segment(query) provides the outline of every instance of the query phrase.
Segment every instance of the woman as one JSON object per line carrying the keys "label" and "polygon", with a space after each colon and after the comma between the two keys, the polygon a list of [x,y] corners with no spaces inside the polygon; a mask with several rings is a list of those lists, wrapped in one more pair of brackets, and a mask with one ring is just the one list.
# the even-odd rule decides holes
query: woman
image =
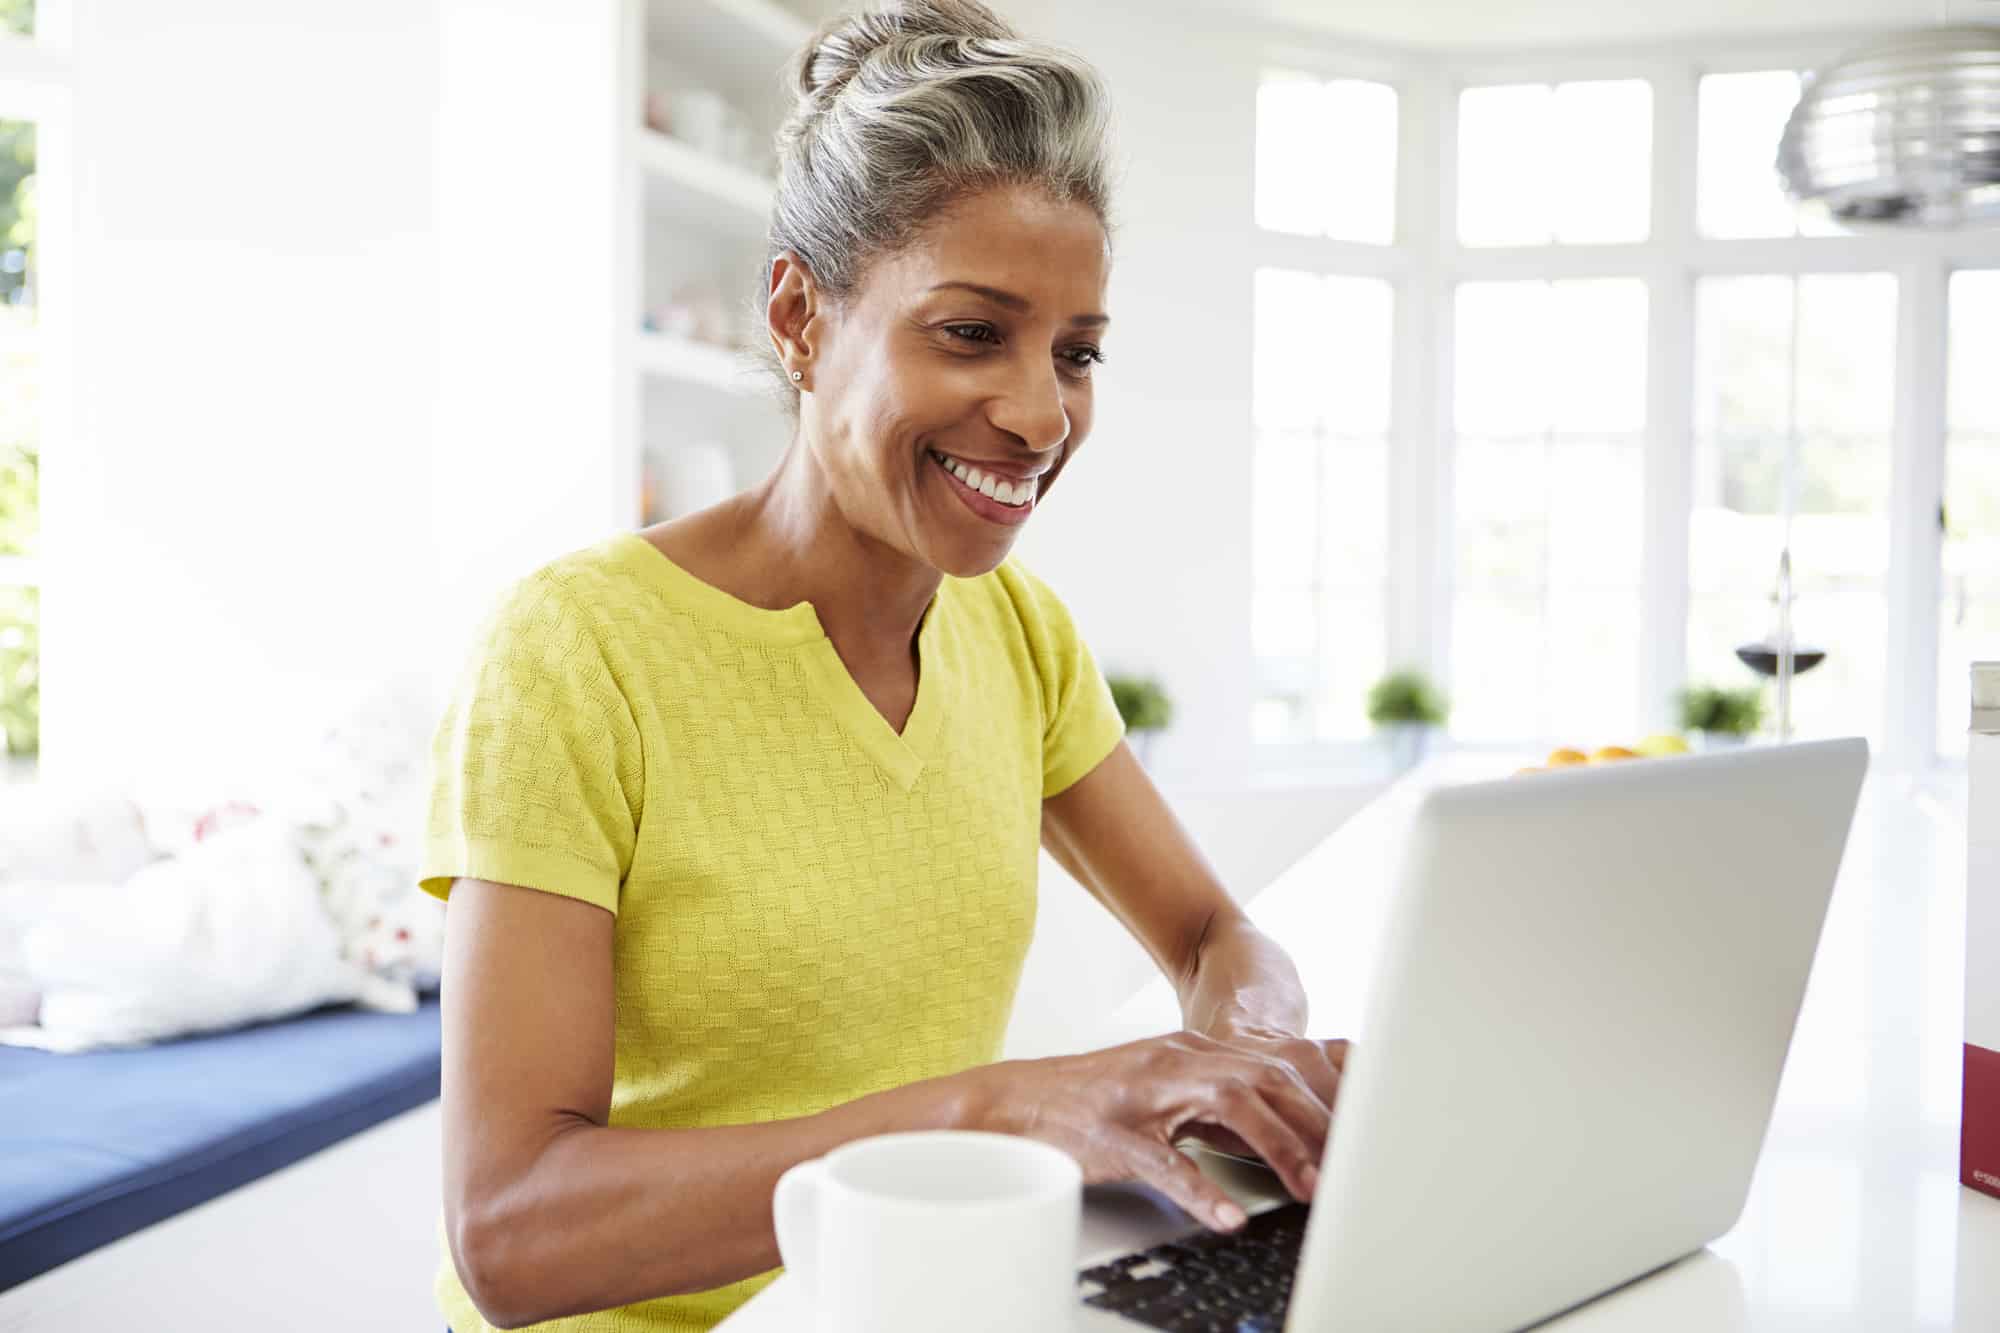
{"label": "woman", "polygon": [[[771,350],[796,412],[790,450],[763,483],[708,510],[558,557],[498,599],[440,726],[422,888],[450,901],[444,996],[445,1252],[437,1296],[456,1333],[549,1320],[561,1330],[707,1330],[776,1276],[771,1190],[784,1169],[866,1134],[948,1126],[1024,1134],[1069,1150],[1091,1182],[1142,1178],[1219,1229],[1241,1216],[1172,1144],[1190,1136],[1261,1155],[1305,1198],[1324,1142],[1346,1043],[1304,1039],[1305,999],[1285,953],[1249,926],[1130,754],[1105,683],[1060,601],[1008,551],[1089,433],[1108,270],[1104,95],[1090,67],[1066,52],[1023,41],[973,0],[910,0],[824,27],[791,66],[800,100],[786,127],[763,300]],[[1034,921],[1038,841],[1120,917],[1179,987],[1186,1030],[1073,1057],[995,1063]]]}

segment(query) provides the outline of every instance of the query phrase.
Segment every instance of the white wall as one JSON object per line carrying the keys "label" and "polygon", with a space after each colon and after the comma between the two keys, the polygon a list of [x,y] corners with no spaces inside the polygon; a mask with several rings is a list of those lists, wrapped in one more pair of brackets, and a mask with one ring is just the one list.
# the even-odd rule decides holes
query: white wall
{"label": "white wall", "polygon": [[463,653],[463,637],[500,583],[634,522],[640,468],[630,426],[638,404],[626,362],[638,320],[636,183],[630,148],[638,113],[639,9],[623,0],[432,0],[439,17],[440,65],[422,91],[437,100],[438,425],[432,481],[440,560],[439,651],[450,660]]}
{"label": "white wall", "polygon": [[45,459],[43,505],[50,582],[44,594],[43,736],[46,777],[107,779],[161,765],[188,776],[237,767],[236,754],[280,750],[328,700],[350,692],[424,640],[438,568],[431,530],[430,436],[437,372],[432,130],[439,58],[435,7],[401,0],[351,0],[336,6],[271,5],[264,0],[93,0],[76,11],[74,315],[77,404],[73,435]]}

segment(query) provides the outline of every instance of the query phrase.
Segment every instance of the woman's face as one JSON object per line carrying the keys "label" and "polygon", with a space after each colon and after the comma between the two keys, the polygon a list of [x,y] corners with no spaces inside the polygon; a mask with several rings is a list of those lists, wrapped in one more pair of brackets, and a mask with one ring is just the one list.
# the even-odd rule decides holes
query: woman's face
{"label": "woman's face", "polygon": [[[1086,204],[1057,202],[1033,187],[1005,187],[967,197],[924,229],[915,242],[870,264],[850,300],[836,307],[816,298],[796,344],[809,350],[800,422],[839,507],[853,527],[948,574],[968,578],[997,567],[1088,433],[1092,422],[1092,368],[1103,341],[1109,260],[1105,230]],[[804,281],[799,269],[789,266],[773,293],[774,316],[786,286]]]}

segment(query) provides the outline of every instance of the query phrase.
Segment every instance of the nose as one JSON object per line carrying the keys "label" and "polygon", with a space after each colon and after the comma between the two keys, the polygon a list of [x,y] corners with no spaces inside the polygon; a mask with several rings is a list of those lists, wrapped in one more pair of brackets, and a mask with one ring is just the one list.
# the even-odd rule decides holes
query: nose
{"label": "nose", "polygon": [[1025,366],[1014,371],[1004,391],[991,400],[988,411],[990,421],[998,428],[1017,437],[1038,454],[1056,448],[1068,439],[1071,429],[1070,417],[1063,403],[1061,380],[1052,358],[1029,358]]}

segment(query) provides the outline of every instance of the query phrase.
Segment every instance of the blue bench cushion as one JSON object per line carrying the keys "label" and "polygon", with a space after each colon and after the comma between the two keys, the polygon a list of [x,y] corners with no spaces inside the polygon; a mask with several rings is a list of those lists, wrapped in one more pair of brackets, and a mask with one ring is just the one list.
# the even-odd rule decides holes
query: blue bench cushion
{"label": "blue bench cushion", "polygon": [[441,1035],[437,994],[431,993],[411,1014],[385,1014],[341,1006],[227,1032],[132,1049],[63,1054],[0,1045],[0,1291],[316,1152],[321,1148],[440,1096]]}

